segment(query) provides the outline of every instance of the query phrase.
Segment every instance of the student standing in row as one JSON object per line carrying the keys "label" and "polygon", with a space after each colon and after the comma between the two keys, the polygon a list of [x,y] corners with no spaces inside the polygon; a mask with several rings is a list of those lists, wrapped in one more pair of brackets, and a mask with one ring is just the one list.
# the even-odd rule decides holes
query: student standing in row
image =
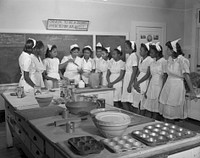
{"label": "student standing in row", "polygon": [[36,41],[36,44],[33,51],[33,54],[31,54],[31,59],[32,61],[30,67],[30,77],[32,81],[33,81],[35,85],[43,88],[45,87],[43,79],[43,73],[45,69],[45,68],[41,59],[42,56],[44,56],[44,45],[42,41]]}
{"label": "student standing in row", "polygon": [[76,85],[79,83],[80,79],[80,73],[79,73],[81,68],[82,60],[78,55],[80,50],[79,46],[76,44],[74,44],[70,46],[70,54],[72,54],[68,56],[64,56],[62,60],[61,59],[61,63],[60,68],[65,68],[65,71],[63,76],[65,77],[63,78],[66,78],[70,80],[74,80]]}
{"label": "student standing in row", "polygon": [[167,49],[167,54],[169,57],[167,61],[166,71],[168,76],[165,84],[161,92],[160,99],[160,110],[159,108],[160,114],[162,114],[167,121],[172,122],[176,119],[183,119],[187,117],[187,108],[185,98],[186,91],[184,85],[184,78],[190,90],[190,95],[191,99],[197,98],[193,88],[189,75],[190,72],[189,67],[189,60],[184,57],[183,58],[183,53],[181,48],[178,42],[180,39],[173,41],[169,41],[166,43]]}
{"label": "student standing in row", "polygon": [[101,69],[99,63],[100,65],[100,61],[102,58],[102,49],[103,47],[101,43],[99,41],[96,46],[96,56],[94,57],[95,65],[97,71]]}
{"label": "student standing in row", "polygon": [[[142,42],[140,49],[140,53],[141,57],[139,61],[139,74],[137,78],[137,80],[134,85],[134,87],[136,91],[134,91],[134,101],[133,106],[139,109],[140,109],[141,114],[144,115],[144,110],[143,106],[145,99],[144,94],[146,91],[148,85],[150,73],[150,65],[153,61],[153,60],[150,56],[150,43],[143,44]],[[140,103],[140,108],[139,106]]]}
{"label": "student standing in row", "polygon": [[58,80],[60,80],[59,67],[60,62],[58,58],[57,57],[57,49],[56,45],[47,45],[47,51],[46,49],[45,59],[43,61],[45,69],[44,77],[45,81],[45,85],[47,89],[58,88]]}
{"label": "student standing in row", "polygon": [[121,104],[122,88],[122,82],[125,72],[125,64],[121,59],[122,52],[121,51],[121,46],[118,46],[112,53],[112,59],[110,61],[108,69],[107,76],[108,87],[112,87],[115,88],[114,93],[113,99],[114,101],[114,106],[121,108]]}
{"label": "student standing in row", "polygon": [[93,52],[91,46],[85,46],[82,51],[83,52],[83,56],[82,61],[81,68],[83,72],[82,73],[82,79],[85,83],[87,85],[89,81],[89,77],[90,73],[95,71],[95,65],[94,61],[91,57]]}
{"label": "student standing in row", "polygon": [[36,44],[36,40],[29,38],[26,42],[25,47],[24,45],[23,51],[19,57],[19,59],[18,59],[21,72],[21,77],[19,82],[19,86],[20,86],[24,87],[24,91],[27,92],[28,92],[33,89],[35,85],[33,81],[31,80],[30,75],[31,56],[30,56],[33,52],[33,50]]}
{"label": "student standing in row", "polygon": [[163,78],[165,71],[166,61],[163,57],[162,50],[162,46],[158,43],[150,45],[150,56],[155,60],[151,63],[150,68],[150,79],[147,91],[145,93],[145,97],[147,98],[143,106],[144,108],[145,109],[151,112],[151,117],[155,119],[157,118],[159,110],[159,98],[161,90],[163,86]]}
{"label": "student standing in row", "polygon": [[123,82],[122,100],[121,100],[123,104],[123,108],[126,110],[131,111],[136,111],[132,105],[133,103],[133,95],[132,91],[134,82],[136,78],[138,67],[138,57],[136,53],[137,50],[136,45],[134,41],[128,41],[130,40],[126,41],[125,42],[125,48],[126,56],[128,55],[125,66],[125,70],[126,70]]}
{"label": "student standing in row", "polygon": [[102,58],[99,63],[99,70],[96,69],[96,72],[100,73],[100,81],[102,86],[107,86],[108,84],[107,79],[106,79],[109,63],[110,60],[109,59],[110,47],[104,48],[103,46],[102,51]]}

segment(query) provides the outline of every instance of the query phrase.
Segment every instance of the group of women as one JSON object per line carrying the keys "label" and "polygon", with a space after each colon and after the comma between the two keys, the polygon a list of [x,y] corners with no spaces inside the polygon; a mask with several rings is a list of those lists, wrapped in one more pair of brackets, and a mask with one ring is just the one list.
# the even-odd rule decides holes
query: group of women
{"label": "group of women", "polygon": [[[126,62],[121,59],[122,53],[121,46],[119,46],[111,52],[109,47],[105,48],[99,42],[96,46],[96,56],[92,59],[93,53],[91,46],[85,46],[80,52],[80,47],[76,44],[70,45],[70,55],[62,57],[61,63],[57,57],[57,47],[54,45],[47,45],[47,48],[45,56],[46,57],[42,62],[41,57],[44,52],[45,47],[42,41],[37,41],[33,39],[28,39],[19,58],[19,64],[22,74],[19,85],[24,87],[24,91],[28,92],[38,86],[50,89],[56,87],[58,80],[63,79],[74,80],[75,84],[78,84],[81,80],[88,84],[88,80],[90,73],[95,72],[100,74],[101,78],[101,85],[115,88],[114,93],[114,106],[138,113],[144,114],[148,110],[153,118],[156,118],[159,113],[167,119],[183,119],[187,117],[186,112],[185,114],[186,109],[184,80],[185,80],[190,90],[190,95],[191,99],[197,98],[190,80],[189,73],[189,61],[185,58],[178,42],[179,40],[166,42],[167,49],[166,54],[169,59],[164,59],[162,46],[158,43],[142,43],[140,46],[140,57],[136,54],[137,50],[136,43],[133,41],[125,41]],[[59,72],[61,69],[65,69],[64,73]]]}

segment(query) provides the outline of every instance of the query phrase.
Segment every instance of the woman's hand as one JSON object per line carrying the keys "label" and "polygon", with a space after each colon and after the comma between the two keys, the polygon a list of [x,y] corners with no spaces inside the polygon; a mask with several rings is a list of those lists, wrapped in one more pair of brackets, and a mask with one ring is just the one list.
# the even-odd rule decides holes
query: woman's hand
{"label": "woman's hand", "polygon": [[195,100],[195,102],[198,101],[197,97],[195,93],[196,92],[191,92],[190,94],[190,98],[191,100]]}
{"label": "woman's hand", "polygon": [[140,89],[139,84],[137,81],[133,84],[135,85],[133,86],[135,90],[139,93],[140,93]]}
{"label": "woman's hand", "polygon": [[108,88],[113,88],[113,84],[109,82],[108,84]]}
{"label": "woman's hand", "polygon": [[130,93],[132,92],[132,86],[130,84],[127,88],[127,92]]}

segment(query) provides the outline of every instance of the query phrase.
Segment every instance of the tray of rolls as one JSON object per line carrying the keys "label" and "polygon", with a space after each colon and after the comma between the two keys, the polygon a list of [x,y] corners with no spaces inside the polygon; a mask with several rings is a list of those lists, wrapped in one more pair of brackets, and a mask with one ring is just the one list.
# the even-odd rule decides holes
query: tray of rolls
{"label": "tray of rolls", "polygon": [[133,137],[140,141],[149,146],[155,146],[165,144],[171,141],[174,141],[187,138],[192,137],[196,135],[196,132],[180,127],[179,126],[167,123],[157,123],[157,124],[145,126],[142,130],[138,130],[132,131],[132,137]]}

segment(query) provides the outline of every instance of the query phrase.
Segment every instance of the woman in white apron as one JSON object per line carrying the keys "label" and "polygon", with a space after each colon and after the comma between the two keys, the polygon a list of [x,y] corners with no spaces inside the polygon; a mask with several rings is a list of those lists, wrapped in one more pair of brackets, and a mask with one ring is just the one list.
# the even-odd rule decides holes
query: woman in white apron
{"label": "woman in white apron", "polygon": [[102,86],[107,86],[108,84],[106,77],[107,76],[107,72],[109,64],[109,60],[110,61],[108,56],[110,52],[110,47],[109,47],[104,48],[103,46],[102,51],[102,58],[99,62],[99,69],[96,69],[96,72],[99,73],[100,73],[100,81]]}
{"label": "woman in white apron", "polygon": [[96,72],[101,69],[100,66],[100,62],[102,58],[102,49],[103,47],[101,43],[99,41],[96,45],[96,54],[94,58],[95,65],[96,71]]}
{"label": "woman in white apron", "polygon": [[[144,94],[146,91],[148,85],[150,73],[150,65],[154,60],[149,56],[150,54],[149,55],[150,46],[149,48],[150,43],[143,44],[142,42],[140,49],[140,53],[141,57],[139,61],[139,74],[137,78],[137,80],[134,85],[135,91],[134,89],[133,95],[134,99],[133,102],[133,106],[140,109],[140,112],[143,116],[144,114],[145,113],[141,110],[144,110],[143,106],[144,102],[145,99]],[[140,108],[139,106],[140,103]]]}
{"label": "woman in white apron", "polygon": [[125,42],[125,47],[126,57],[125,71],[126,69],[125,75],[123,81],[123,85],[122,98],[121,100],[123,104],[123,108],[126,110],[136,112],[136,109],[132,106],[133,102],[133,85],[136,78],[137,73],[138,69],[138,57],[136,53],[137,50],[136,45],[134,41],[128,41],[130,40],[126,41]]}
{"label": "woman in white apron", "polygon": [[114,106],[121,108],[122,107],[121,105],[122,87],[122,82],[125,72],[125,63],[120,59],[122,54],[121,50],[121,46],[120,46],[116,48],[118,49],[114,49],[114,51],[112,53],[112,59],[110,61],[107,74],[108,87],[112,87],[115,88],[114,93],[113,99],[114,101]]}
{"label": "woman in white apron", "polygon": [[166,71],[168,76],[165,84],[161,92],[160,97],[160,110],[159,108],[160,113],[165,117],[163,118],[169,119],[166,121],[173,122],[175,118],[176,119],[183,119],[187,117],[187,108],[185,100],[185,96],[186,92],[184,85],[184,81],[183,80],[185,79],[188,86],[190,90],[190,95],[191,99],[197,98],[193,88],[189,75],[190,72],[189,67],[189,60],[184,57],[183,58],[183,53],[179,44],[178,43],[179,39],[177,40],[170,42],[169,40],[166,44],[167,48],[167,54],[169,57],[167,62]]}
{"label": "woman in white apron", "polygon": [[80,73],[82,61],[83,60],[79,57],[78,56],[80,49],[78,45],[76,44],[74,44],[70,46],[70,54],[72,55],[66,56],[65,55],[61,61],[61,63],[60,68],[64,67],[65,69],[64,75],[63,76],[70,80],[74,80],[74,81],[76,85],[79,83],[80,79]]}
{"label": "woman in white apron", "polygon": [[95,71],[95,65],[94,61],[91,57],[91,56],[93,52],[91,46],[85,46],[82,51],[83,53],[83,55],[81,67],[82,71],[83,71],[81,77],[83,81],[84,81],[86,85],[88,85],[89,79],[89,77],[90,73]]}
{"label": "woman in white apron", "polygon": [[165,71],[166,63],[167,61],[163,58],[162,49],[162,48],[159,43],[153,44],[150,47],[150,56],[155,60],[151,63],[150,68],[150,79],[149,83],[148,88],[145,94],[147,98],[143,106],[144,108],[150,112],[152,118],[157,119],[158,114],[159,110],[159,98],[161,90],[163,86],[163,79]]}
{"label": "woman in white apron", "polygon": [[60,80],[59,67],[60,62],[58,58],[57,57],[57,49],[56,45],[47,45],[47,50],[45,56],[46,57],[43,61],[45,69],[44,77],[45,79],[45,86],[47,89],[58,88],[58,81]]}
{"label": "woman in white apron", "polygon": [[42,41],[37,41],[36,44],[35,48],[34,46],[33,54],[31,54],[31,60],[32,60],[30,68],[30,77],[33,82],[34,82],[35,86],[41,87],[43,88],[45,87],[43,79],[43,73],[45,69],[45,68],[41,59],[41,58],[44,54],[44,45]]}
{"label": "woman in white apron", "polygon": [[36,40],[29,38],[26,42],[25,46],[24,47],[23,51],[19,57],[19,59],[18,59],[21,72],[21,77],[19,82],[19,86],[20,86],[24,87],[24,91],[27,92],[31,91],[31,89],[32,91],[35,85],[31,79],[30,78],[30,68],[31,62],[31,58],[30,54],[31,55],[36,44]]}

